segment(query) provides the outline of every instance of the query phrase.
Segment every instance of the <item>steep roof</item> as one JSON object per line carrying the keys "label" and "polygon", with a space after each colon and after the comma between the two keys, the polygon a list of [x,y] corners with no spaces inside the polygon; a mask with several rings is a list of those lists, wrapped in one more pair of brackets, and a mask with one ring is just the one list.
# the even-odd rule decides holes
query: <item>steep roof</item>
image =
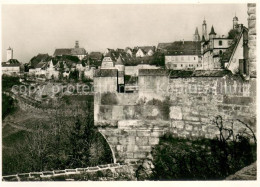
{"label": "steep roof", "polygon": [[93,60],[97,61],[101,61],[103,56],[104,55],[100,52],[91,52],[88,56],[88,60],[90,58],[93,62]]}
{"label": "steep roof", "polygon": [[201,53],[201,45],[199,41],[176,41],[171,44],[171,45],[166,47],[167,53],[169,55],[200,55]]}
{"label": "steep roof", "polygon": [[119,56],[115,63],[115,65],[123,65],[123,62],[121,56]]}
{"label": "steep roof", "polygon": [[148,51],[150,50],[155,51],[155,46],[137,46],[139,47],[135,47],[135,49],[140,49],[144,51],[146,53],[150,52]]}
{"label": "steep roof", "polygon": [[196,35],[200,34],[198,32],[198,28],[196,26],[195,35]]}
{"label": "steep roof", "polygon": [[215,35],[217,34],[215,33],[213,25],[212,24],[211,30],[209,34],[210,35],[214,34]]}
{"label": "steep roof", "polygon": [[202,42],[205,42],[206,41],[204,35],[202,37]]}
{"label": "steep roof", "polygon": [[53,55],[54,56],[70,55],[86,55],[86,50],[83,48],[58,48],[60,49],[55,49],[55,51]]}
{"label": "steep roof", "polygon": [[227,68],[228,68],[231,62],[230,61],[231,58],[234,54],[238,46],[239,42],[241,39],[243,35],[244,30],[245,31],[248,32],[248,29],[245,27],[243,27],[240,33],[237,34],[233,40],[231,45],[230,46],[222,55],[221,61],[224,62],[229,62],[228,66],[227,64]]}
{"label": "steep roof", "polygon": [[157,48],[160,49],[165,49],[172,44],[172,42],[170,43],[158,43],[158,44]]}
{"label": "steep roof", "polygon": [[47,66],[47,63],[45,62],[40,62],[34,67],[37,68],[43,68]]}
{"label": "steep roof", "polygon": [[22,64],[16,59],[10,59],[6,62],[2,62],[2,67],[18,67]]}
{"label": "steep roof", "polygon": [[37,54],[39,55],[35,56],[30,60],[29,65],[33,68],[35,68],[38,63],[42,61],[45,62],[49,61],[52,57],[47,54]]}

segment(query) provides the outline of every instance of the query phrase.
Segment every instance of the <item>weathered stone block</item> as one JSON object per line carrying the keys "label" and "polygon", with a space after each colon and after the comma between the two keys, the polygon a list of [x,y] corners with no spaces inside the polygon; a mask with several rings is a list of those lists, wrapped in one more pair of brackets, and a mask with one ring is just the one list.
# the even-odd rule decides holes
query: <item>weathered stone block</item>
{"label": "weathered stone block", "polygon": [[148,145],[148,137],[136,137],[136,145]]}
{"label": "weathered stone block", "polygon": [[182,118],[182,114],[181,107],[173,106],[171,107],[170,108],[170,119],[174,119],[181,120]]}
{"label": "weathered stone block", "polygon": [[163,131],[152,131],[150,135],[152,136],[150,137],[159,137],[163,135]]}
{"label": "weathered stone block", "polygon": [[[225,96],[223,100],[223,103],[228,104],[244,105],[249,105],[247,104],[252,103],[252,100],[254,100],[250,97],[238,97],[232,96],[234,97]],[[227,108],[228,110],[231,108]],[[224,110],[224,107],[223,108]]]}
{"label": "weathered stone block", "polygon": [[151,146],[138,146],[138,151],[145,152],[150,152],[152,150]]}
{"label": "weathered stone block", "polygon": [[199,117],[186,115],[184,118],[184,120],[191,121],[200,121]]}
{"label": "weathered stone block", "polygon": [[118,144],[118,137],[108,137],[107,140],[110,144]]}
{"label": "weathered stone block", "polygon": [[114,105],[116,106],[112,106],[112,119],[115,120],[120,120],[124,119],[123,110],[123,106],[118,106]]}
{"label": "weathered stone block", "polygon": [[159,144],[159,138],[153,137],[149,137],[149,145],[155,145]]}
{"label": "weathered stone block", "polygon": [[134,153],[134,158],[139,159],[147,158],[146,157],[146,153],[140,153],[142,152],[138,153]]}
{"label": "weathered stone block", "polygon": [[256,35],[256,29],[255,28],[251,28],[250,30],[249,28],[249,35]]}
{"label": "weathered stone block", "polygon": [[134,153],[126,153],[126,157],[129,159],[134,158]]}
{"label": "weathered stone block", "polygon": [[248,3],[247,6],[250,7],[256,7],[256,3]]}
{"label": "weathered stone block", "polygon": [[191,131],[193,128],[193,126],[191,125],[186,124],[185,127],[185,128],[187,131]]}
{"label": "weathered stone block", "polygon": [[133,152],[138,150],[138,146],[136,145],[132,145],[134,144],[131,145],[127,145],[127,152]]}
{"label": "weathered stone block", "polygon": [[185,128],[184,127],[184,122],[183,121],[180,121],[176,122],[176,128],[181,129]]}
{"label": "weathered stone block", "polygon": [[145,136],[151,136],[151,131],[149,130],[143,130],[141,131],[137,131],[137,135],[138,137]]}
{"label": "weathered stone block", "polygon": [[255,28],[256,26],[256,20],[249,20],[248,23],[249,30],[251,28]]}
{"label": "weathered stone block", "polygon": [[256,12],[256,8],[254,7],[248,7],[248,12],[247,10],[248,15],[253,14],[257,13]]}

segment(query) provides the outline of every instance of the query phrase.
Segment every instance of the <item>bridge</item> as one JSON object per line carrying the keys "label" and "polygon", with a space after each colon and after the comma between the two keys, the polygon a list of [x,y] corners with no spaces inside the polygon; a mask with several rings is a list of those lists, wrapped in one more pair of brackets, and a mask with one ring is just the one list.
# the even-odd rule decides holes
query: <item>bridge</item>
{"label": "bridge", "polygon": [[167,70],[158,69],[152,70],[139,70],[138,85],[138,90],[131,93],[117,93],[117,72],[114,70],[108,70],[102,69],[96,71],[94,78],[94,87],[95,91],[94,102],[94,121],[100,132],[106,139],[113,153],[114,162],[124,162],[139,161],[145,159],[152,159],[151,152],[154,146],[158,144],[162,135],[168,132],[172,133],[175,137],[190,138],[215,138],[219,132],[218,128],[212,124],[212,119],[219,115],[223,117],[225,126],[230,128],[233,121],[235,133],[245,129],[245,126],[236,119],[238,119],[248,124],[255,130],[256,124],[256,78],[251,77],[250,81],[245,81],[241,78],[233,75],[229,72],[224,70],[208,71],[195,71],[190,77],[175,76]]}

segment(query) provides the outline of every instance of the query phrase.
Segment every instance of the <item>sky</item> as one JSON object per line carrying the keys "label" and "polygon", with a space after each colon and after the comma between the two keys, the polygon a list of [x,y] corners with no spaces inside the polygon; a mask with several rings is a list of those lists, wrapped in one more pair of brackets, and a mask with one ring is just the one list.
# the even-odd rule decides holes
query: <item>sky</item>
{"label": "sky", "polygon": [[103,5],[87,4],[73,5],[69,4],[65,5],[2,5],[2,21],[2,61],[6,61],[6,49],[10,46],[14,51],[14,58],[23,63],[28,63],[32,57],[40,53],[47,53],[52,56],[56,48],[73,48],[77,39],[81,48],[84,47],[88,52],[95,51],[104,52],[106,48],[120,48],[149,45],[153,45],[157,46],[159,42],[170,42],[183,40],[187,41],[191,41],[197,26],[201,37],[202,23],[205,16],[208,32],[213,24],[215,31],[218,35],[227,35],[228,31],[232,28],[232,20],[236,13],[240,23],[247,27],[247,4],[239,4],[166,4],[118,5]]}

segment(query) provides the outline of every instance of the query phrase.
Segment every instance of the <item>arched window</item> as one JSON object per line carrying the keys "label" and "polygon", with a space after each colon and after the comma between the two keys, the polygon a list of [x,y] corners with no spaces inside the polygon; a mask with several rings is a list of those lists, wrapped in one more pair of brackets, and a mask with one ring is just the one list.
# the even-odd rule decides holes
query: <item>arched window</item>
{"label": "arched window", "polygon": [[221,56],[223,52],[222,51],[221,49],[219,52],[219,53]]}

